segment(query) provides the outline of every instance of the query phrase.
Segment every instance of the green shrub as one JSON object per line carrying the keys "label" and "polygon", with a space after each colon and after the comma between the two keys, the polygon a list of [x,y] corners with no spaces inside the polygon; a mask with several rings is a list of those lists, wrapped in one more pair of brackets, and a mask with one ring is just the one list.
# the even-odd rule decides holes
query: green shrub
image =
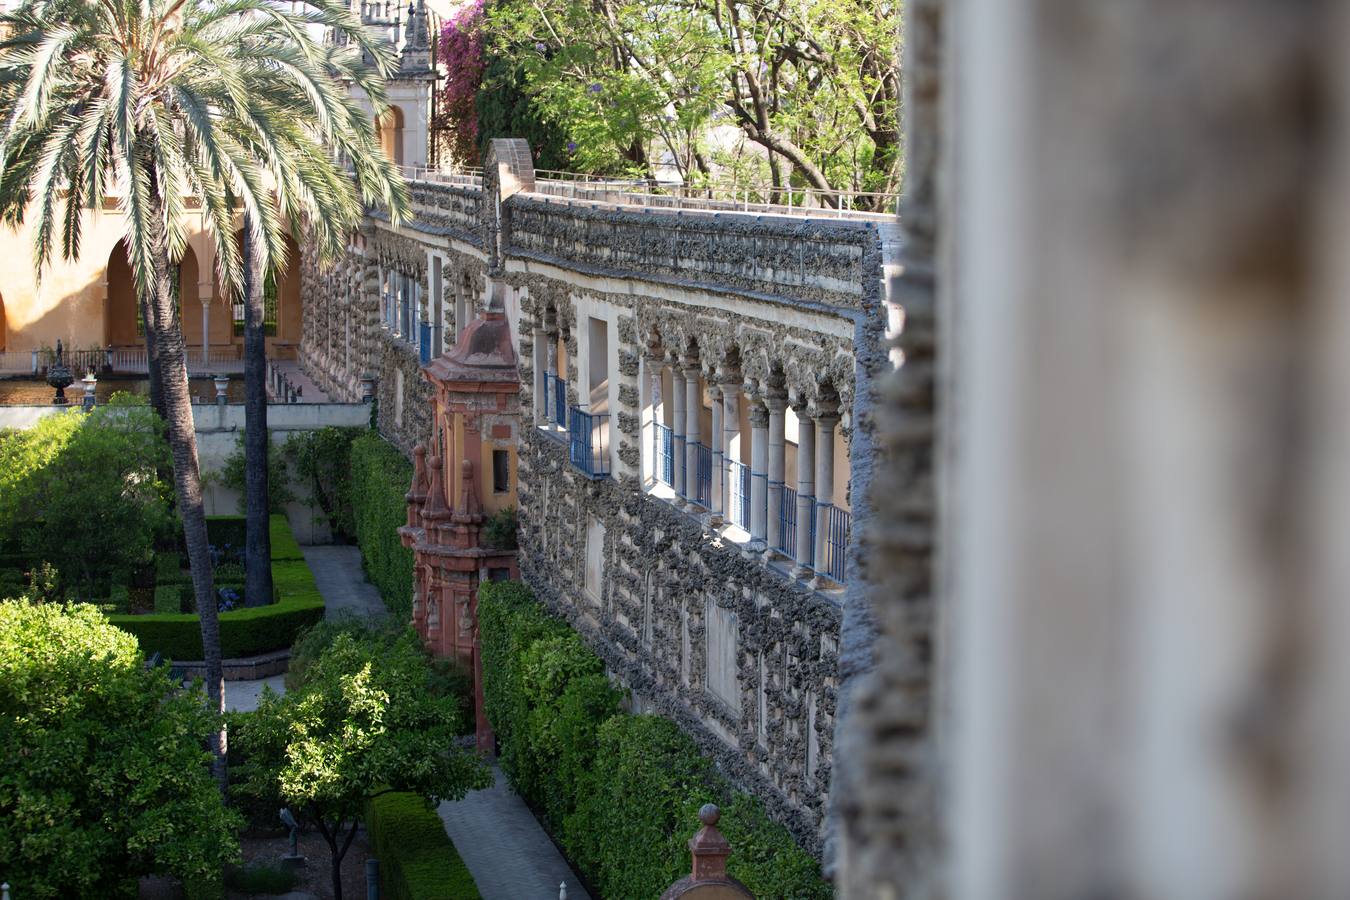
{"label": "green shrub", "polygon": [[[272,443],[269,431],[267,476],[269,512],[275,514],[284,513],[285,506],[296,499],[290,487],[290,475],[282,445]],[[224,460],[218,476],[222,484],[238,493],[238,508],[242,514],[245,510],[246,496],[245,451],[244,444],[245,432],[241,430],[238,434],[235,448]]]}
{"label": "green shrub", "polygon": [[374,855],[381,860],[381,878],[384,895],[393,900],[478,900],[480,896],[472,877],[446,833],[441,819],[422,797],[408,793],[386,793],[368,802],[365,818]]}
{"label": "green shrub", "polygon": [[210,756],[203,748],[216,723],[198,691],[177,690],[163,669],[146,669],[133,638],[111,626],[91,605],[32,604],[17,601],[0,604],[0,799],[0,858],[15,898],[115,897],[135,894],[135,877],[156,872],[190,879],[206,877],[237,857],[238,815],[224,807],[209,768]]}
{"label": "green shrub", "polygon": [[[274,587],[279,599],[270,605],[240,609],[219,614],[222,653],[225,658],[252,656],[291,646],[300,631],[324,618],[324,603],[307,564],[301,559],[278,559],[274,553],[272,568]],[[178,660],[199,660],[203,657],[199,618],[193,613],[157,613],[147,615],[116,615],[108,617],[111,623],[135,635],[146,655],[158,651],[166,658]],[[293,538],[277,540],[273,547],[287,557],[299,554]],[[285,516],[278,515],[271,518],[270,526],[274,535],[290,535]]]}
{"label": "green shrub", "polygon": [[222,547],[228,544],[242,554],[246,543],[246,520],[243,515],[236,516],[209,516],[207,520],[209,541],[215,546]]}
{"label": "green shrub", "polygon": [[308,503],[326,516],[331,534],[347,539],[356,539],[356,528],[353,513],[351,467],[352,442],[367,429],[331,426],[315,431],[297,432],[288,437],[283,447],[287,458],[295,474],[297,488],[309,490]]}
{"label": "green shrub", "polygon": [[299,879],[293,870],[281,866],[255,862],[249,866],[227,869],[225,876],[225,886],[231,890],[247,894],[284,894],[293,890]]}
{"label": "green shrub", "polygon": [[184,609],[182,587],[177,584],[160,584],[154,590],[153,606],[155,613],[183,613]]}
{"label": "green shrub", "polygon": [[761,898],[829,899],[831,890],[814,859],[794,841],[786,829],[770,820],[758,800],[734,789],[699,752],[693,740],[669,720],[654,716],[631,716],[617,711],[620,694],[608,683],[602,663],[565,623],[547,614],[523,584],[500,581],[479,587],[479,617],[486,713],[498,737],[501,764],[516,790],[539,812],[573,863],[604,897],[655,897],[690,870],[687,842],[698,827],[697,810],[705,802],[715,802],[723,809],[719,827],[732,843],[729,871]]}
{"label": "green shrub", "polygon": [[488,517],[482,531],[482,535],[484,546],[497,549],[510,550],[517,549],[518,543],[517,538],[518,522],[515,507],[506,507]]}
{"label": "green shrub", "polygon": [[353,441],[351,449],[351,500],[356,534],[368,577],[377,588],[396,622],[410,621],[413,578],[413,553],[401,544],[398,528],[406,524],[406,496],[412,480],[412,466],[395,448],[374,432],[366,432]]}
{"label": "green shrub", "polygon": [[190,580],[190,576],[181,567],[181,555],[176,552],[165,551],[156,554],[154,563],[155,571],[155,581],[157,585],[178,584]]}

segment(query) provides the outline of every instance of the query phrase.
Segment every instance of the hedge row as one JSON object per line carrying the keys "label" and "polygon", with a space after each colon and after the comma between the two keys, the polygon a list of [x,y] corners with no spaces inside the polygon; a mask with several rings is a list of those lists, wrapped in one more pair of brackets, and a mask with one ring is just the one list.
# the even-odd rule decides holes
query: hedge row
{"label": "hedge row", "polygon": [[[324,602],[284,515],[272,515],[268,524],[272,545],[272,572],[274,587],[280,599],[272,605],[245,608],[219,614],[222,654],[225,659],[251,656],[289,647],[299,631],[321,620],[324,615]],[[148,655],[158,651],[167,659],[200,660],[203,656],[199,617],[195,614],[175,613],[155,613],[142,615],[109,615],[110,623],[136,636],[143,652]],[[231,522],[236,517],[221,517]]]}
{"label": "hedge row", "polygon": [[354,439],[351,450],[351,494],[357,541],[360,547],[368,579],[376,586],[395,621],[410,622],[413,585],[413,553],[401,544],[397,529],[406,524],[406,495],[410,486],[413,472],[411,464],[391,445],[372,430]]}
{"label": "hedge row", "polygon": [[447,835],[441,819],[422,797],[413,794],[396,792],[378,796],[367,804],[365,820],[374,852],[381,864],[381,879],[384,895],[392,900],[481,900],[474,880]]}
{"label": "hedge row", "polygon": [[760,801],[732,787],[673,722],[658,716],[632,716],[618,710],[622,695],[609,684],[602,662],[565,623],[549,615],[522,583],[500,582],[480,586],[479,615],[486,711],[499,739],[501,765],[518,792],[537,810],[572,863],[605,898],[656,897],[691,869],[687,841],[698,827],[697,810],[705,802],[716,802],[724,811],[719,826],[734,847],[728,869],[760,898],[828,898],[833,894],[812,857],[780,826],[768,819]]}

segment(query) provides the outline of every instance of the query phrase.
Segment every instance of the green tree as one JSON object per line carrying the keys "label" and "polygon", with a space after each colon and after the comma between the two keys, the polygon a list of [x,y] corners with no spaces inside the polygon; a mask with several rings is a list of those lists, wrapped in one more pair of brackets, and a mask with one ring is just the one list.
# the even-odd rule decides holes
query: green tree
{"label": "green tree", "polygon": [[[899,76],[895,53],[901,5],[891,0],[696,0],[685,3],[648,3],[635,0],[501,0],[487,8],[488,53],[517,59],[539,116],[567,131],[574,147],[571,167],[583,171],[652,173],[655,161],[673,162],[687,182],[699,183],[726,171],[748,178],[767,175],[775,189],[895,191],[900,177]],[[745,140],[731,146],[719,132],[737,128]],[[746,141],[758,152],[744,152]]]}
{"label": "green tree", "polygon": [[210,879],[238,854],[238,816],[225,808],[210,774],[211,755],[202,749],[217,726],[196,687],[186,692],[173,684],[162,669],[146,670],[135,638],[109,624],[93,606],[30,603],[22,600],[0,603],[0,781],[0,859],[16,898],[135,897],[137,876],[153,873],[173,874],[186,880]]}
{"label": "green tree", "polygon": [[296,815],[314,826],[330,846],[334,898],[342,899],[340,868],[368,800],[392,791],[414,793],[434,801],[462,798],[469,790],[491,785],[490,771],[475,755],[456,747],[455,739],[465,728],[458,699],[431,689],[434,677],[414,634],[408,632],[393,638],[341,630],[309,665],[297,689],[281,697],[265,689],[256,713],[246,721],[239,734],[240,751],[247,762],[238,767],[241,793],[260,796],[279,795]]}
{"label": "green tree", "polygon": [[[0,18],[0,112],[6,120],[0,139],[0,219],[31,222],[39,273],[58,249],[65,258],[79,257],[85,208],[99,209],[110,188],[116,185],[132,273],[145,312],[147,349],[158,381],[172,457],[176,491],[201,624],[209,697],[215,710],[223,709],[219,631],[183,340],[170,277],[187,243],[187,197],[195,196],[215,247],[216,272],[228,296],[241,292],[243,264],[234,237],[235,210],[242,205],[257,269],[279,270],[286,257],[285,232],[307,228],[306,242],[321,254],[339,251],[364,202],[385,204],[396,221],[406,207],[406,188],[376,146],[371,119],[350,96],[348,84],[365,92],[378,112],[385,107],[384,77],[393,65],[388,47],[377,44],[346,5],[328,0],[307,0],[300,6],[257,0],[145,0],[139,3],[27,0]],[[225,785],[225,734],[214,741],[218,778]],[[320,45],[310,33],[322,27],[340,36],[341,46]],[[351,164],[354,178],[348,178],[335,161],[339,156]]]}
{"label": "green tree", "polygon": [[43,418],[31,429],[0,435],[0,539],[14,543],[32,558],[50,563],[58,570],[60,593],[72,592],[82,599],[106,599],[110,576],[149,561],[156,536],[169,531],[172,521],[169,500],[171,489],[157,474],[170,463],[161,419],[141,400],[120,396],[111,405],[99,406],[88,415],[76,409]]}

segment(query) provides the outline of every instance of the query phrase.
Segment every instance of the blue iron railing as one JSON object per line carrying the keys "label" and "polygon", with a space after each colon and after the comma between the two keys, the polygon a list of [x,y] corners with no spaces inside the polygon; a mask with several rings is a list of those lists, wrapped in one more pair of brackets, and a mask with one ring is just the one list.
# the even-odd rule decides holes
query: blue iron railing
{"label": "blue iron railing", "polygon": [[830,504],[817,504],[820,511],[817,521],[825,528],[824,557],[818,570],[837,582],[843,583],[845,573],[846,551],[851,524],[851,514]]}
{"label": "blue iron railing", "polygon": [[778,511],[779,531],[779,540],[774,549],[795,560],[796,553],[797,492],[783,484],[780,507]]}
{"label": "blue iron railing", "polygon": [[707,508],[711,508],[712,459],[711,448],[696,442],[695,447],[696,470],[695,477],[694,502]]}
{"label": "blue iron railing", "polygon": [[430,323],[426,322],[419,322],[419,359],[423,365],[429,363],[432,355],[432,329]]}
{"label": "blue iron railing", "polygon": [[751,471],[749,467],[736,461],[729,461],[730,493],[730,508],[727,512],[731,523],[748,530],[750,526]]}
{"label": "blue iron railing", "polygon": [[653,454],[655,479],[667,485],[673,485],[673,433],[670,428],[659,423],[654,426],[654,439]]}
{"label": "blue iron railing", "polygon": [[570,408],[569,435],[569,461],[591,478],[609,477],[609,414],[593,414],[585,412],[576,406]]}

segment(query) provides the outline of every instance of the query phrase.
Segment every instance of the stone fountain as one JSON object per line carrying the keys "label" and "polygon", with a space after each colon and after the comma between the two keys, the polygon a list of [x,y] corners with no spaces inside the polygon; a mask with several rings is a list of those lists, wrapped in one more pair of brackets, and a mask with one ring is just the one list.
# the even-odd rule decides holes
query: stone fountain
{"label": "stone fountain", "polygon": [[48,368],[46,381],[55,389],[53,404],[64,405],[68,403],[65,393],[65,388],[71,385],[74,380],[73,375],[64,363],[62,342],[58,339],[56,346],[54,361]]}

